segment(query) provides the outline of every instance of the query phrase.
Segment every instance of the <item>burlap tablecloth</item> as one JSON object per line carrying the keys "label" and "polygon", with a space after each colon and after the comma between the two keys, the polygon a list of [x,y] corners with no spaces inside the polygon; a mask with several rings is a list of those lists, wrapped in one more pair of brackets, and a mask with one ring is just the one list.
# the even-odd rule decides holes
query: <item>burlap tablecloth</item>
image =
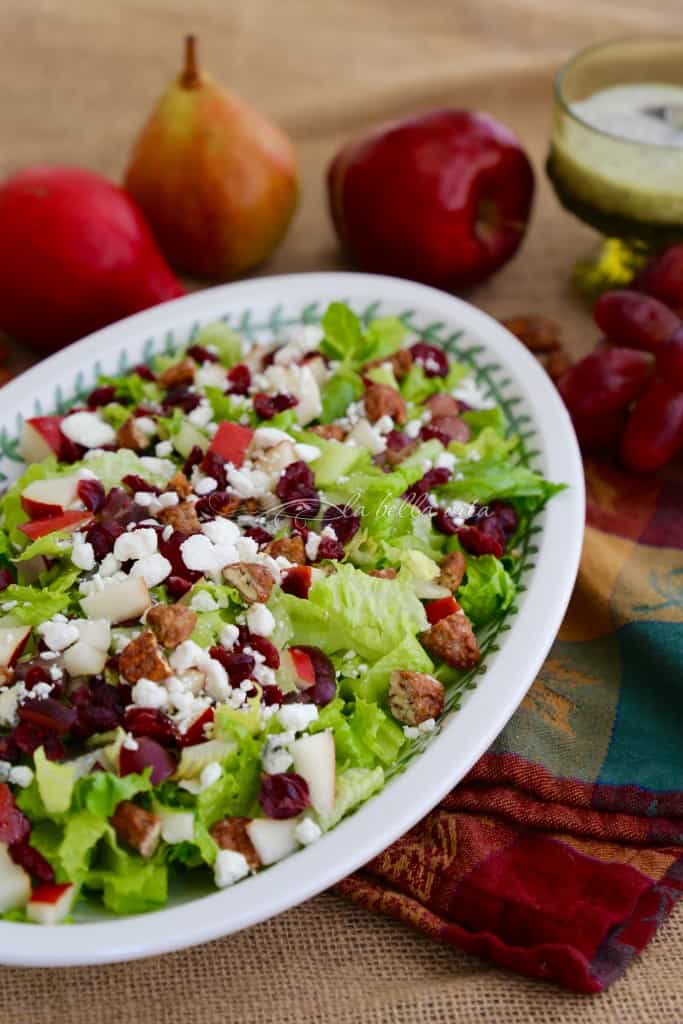
{"label": "burlap tablecloth", "polygon": [[[177,69],[180,37],[189,29],[200,33],[204,63],[256,104],[279,119],[297,141],[303,171],[303,202],[289,237],[264,272],[331,269],[340,265],[324,205],[323,168],[341,141],[375,121],[444,103],[483,108],[516,128],[541,169],[548,128],[552,73],[573,49],[606,37],[679,28],[680,0],[659,0],[649,11],[633,0],[611,3],[586,0],[376,0],[192,0],[109,0],[4,0],[0,6],[0,173],[36,162],[71,162],[119,177],[133,136],[161,88]],[[0,1021],[5,1024],[154,1022],[173,1019],[191,1024],[222,1022],[392,1022],[501,1021],[523,1024],[578,1021],[677,1024],[683,1019],[683,909],[676,910],[641,959],[605,994],[589,999],[510,975],[327,895],[246,932],[187,952],[136,963],[56,972],[0,969]],[[519,258],[491,283],[476,290],[472,300],[497,315],[536,310],[562,320],[573,352],[589,349],[595,334],[585,311],[569,291],[568,276],[574,259],[591,251],[595,236],[560,211],[541,173],[532,230]],[[14,351],[17,366],[31,358]]]}

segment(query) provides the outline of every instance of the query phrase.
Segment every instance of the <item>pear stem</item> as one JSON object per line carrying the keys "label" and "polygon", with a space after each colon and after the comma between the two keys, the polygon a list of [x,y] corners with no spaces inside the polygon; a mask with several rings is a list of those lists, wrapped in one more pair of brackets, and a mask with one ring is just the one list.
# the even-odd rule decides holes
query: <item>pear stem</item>
{"label": "pear stem", "polygon": [[198,67],[197,56],[197,41],[195,35],[189,35],[185,37],[185,48],[184,52],[185,62],[183,71],[180,77],[180,85],[184,88],[191,89],[199,87],[201,83],[201,79]]}

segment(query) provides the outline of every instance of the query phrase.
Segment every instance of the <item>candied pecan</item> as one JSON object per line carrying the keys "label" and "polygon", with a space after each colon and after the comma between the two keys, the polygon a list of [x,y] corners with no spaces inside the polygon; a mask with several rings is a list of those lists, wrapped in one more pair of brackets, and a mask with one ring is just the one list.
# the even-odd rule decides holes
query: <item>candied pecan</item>
{"label": "candied pecan", "polygon": [[180,362],[169,367],[160,374],[159,381],[166,388],[171,389],[192,384],[195,377],[196,365],[193,359],[186,357]]}
{"label": "candied pecan", "polygon": [[200,532],[201,526],[194,504],[190,502],[183,502],[177,505],[162,509],[159,513],[159,520],[165,524],[170,524],[176,530],[188,535]]}
{"label": "candied pecan", "polygon": [[555,350],[560,347],[561,327],[557,322],[543,316],[535,315],[519,316],[501,320],[502,325],[513,334],[533,353],[548,352]]}
{"label": "candied pecan", "polygon": [[174,648],[190,637],[196,625],[197,615],[192,609],[180,604],[169,605],[157,604],[148,611],[146,619],[147,624],[152,627],[162,645],[166,647]]}
{"label": "candied pecan", "polygon": [[142,451],[148,447],[150,442],[149,435],[144,432],[135,422],[135,418],[131,416],[124,422],[118,430],[116,436],[117,443],[120,447],[130,449],[136,452]]}
{"label": "candied pecan", "polygon": [[539,358],[540,363],[555,383],[572,365],[572,361],[570,357],[562,347],[557,350],[546,354],[542,354]]}
{"label": "candied pecan", "polygon": [[256,515],[261,511],[261,507],[257,498],[248,498],[240,501],[236,511],[238,515]]}
{"label": "candied pecan", "polygon": [[173,491],[179,495],[182,498],[188,497],[192,492],[192,488],[188,479],[182,470],[177,470],[168,483],[168,489]]}
{"label": "candied pecan", "polygon": [[137,851],[142,857],[148,859],[155,853],[159,843],[162,825],[161,818],[157,815],[149,812],[130,801],[122,801],[117,807],[110,821],[117,835],[118,839]]}
{"label": "candied pecan", "polygon": [[216,822],[210,829],[211,836],[220,849],[227,849],[242,854],[251,870],[257,870],[261,865],[259,857],[246,831],[246,827],[250,822],[250,818],[240,817],[225,818]]}
{"label": "candied pecan", "polygon": [[395,377],[399,380],[406,376],[410,370],[413,363],[413,357],[410,349],[401,349],[391,355],[386,357],[373,360],[365,364],[364,370],[371,369],[386,364],[390,365]]}
{"label": "candied pecan", "polygon": [[439,584],[448,588],[449,590],[454,591],[459,587],[465,574],[467,564],[464,554],[460,551],[455,551],[445,555],[441,560],[440,565],[441,572],[438,580]]}
{"label": "candied pecan", "polygon": [[366,389],[364,396],[364,405],[367,416],[373,423],[385,415],[390,416],[397,424],[401,425],[405,423],[407,418],[405,402],[400,393],[395,389],[387,385],[372,382]]}
{"label": "candied pecan", "polygon": [[385,568],[381,569],[369,570],[368,575],[373,577],[385,579],[395,579],[398,574],[396,568]]}
{"label": "candied pecan", "polygon": [[429,397],[425,403],[426,406],[430,411],[433,417],[448,416],[458,416],[460,412],[460,404],[456,398],[449,394],[445,393],[437,393]]}
{"label": "candied pecan", "polygon": [[343,441],[345,436],[344,428],[338,424],[319,424],[306,427],[309,431],[324,439],[329,440]]}
{"label": "candied pecan", "polygon": [[421,637],[422,642],[429,652],[442,659],[451,666],[461,669],[467,669],[479,663],[481,656],[477,640],[469,620],[461,610],[441,619],[430,627]]}
{"label": "candied pecan", "polygon": [[264,566],[258,563],[239,562],[226,566],[223,570],[223,576],[227,583],[236,589],[247,603],[263,602],[267,601],[275,581],[271,572]]}
{"label": "candied pecan", "polygon": [[302,565],[306,563],[305,548],[303,538],[298,536],[285,537],[273,540],[265,548],[265,553],[274,558],[281,557],[286,558],[289,562]]}
{"label": "candied pecan", "polygon": [[134,683],[143,678],[155,681],[161,681],[171,674],[170,668],[158,644],[156,636],[150,629],[131,640],[119,655],[118,667],[121,675],[129,682]]}
{"label": "candied pecan", "polygon": [[395,718],[403,724],[415,726],[429,719],[438,717],[444,707],[444,688],[441,682],[426,673],[402,670],[395,670],[391,672],[388,694],[388,707]]}

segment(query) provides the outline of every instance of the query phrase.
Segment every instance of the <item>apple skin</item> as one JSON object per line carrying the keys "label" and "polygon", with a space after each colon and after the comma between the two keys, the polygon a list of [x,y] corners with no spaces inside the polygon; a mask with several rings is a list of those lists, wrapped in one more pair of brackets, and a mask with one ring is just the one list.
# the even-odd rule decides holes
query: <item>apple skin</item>
{"label": "apple skin", "polygon": [[328,192],[331,215],[340,240],[363,270],[408,278],[450,291],[469,286],[486,279],[514,255],[525,232],[534,193],[534,170],[514,133],[489,115],[457,109],[440,109],[387,125],[341,149],[328,168]]}
{"label": "apple skin", "polygon": [[214,452],[226,461],[239,468],[243,463],[253,436],[254,431],[250,428],[231,421],[222,421],[209,447],[209,451]]}
{"label": "apple skin", "polygon": [[0,328],[17,340],[44,352],[51,352],[106,325],[145,308],[186,293],[166,263],[137,204],[124,191],[97,174],[80,168],[39,166],[20,171],[0,185]]}
{"label": "apple skin", "polygon": [[29,521],[19,525],[18,529],[32,541],[47,534],[58,531],[75,531],[90,524],[93,519],[93,513],[84,511],[70,510],[59,515]]}

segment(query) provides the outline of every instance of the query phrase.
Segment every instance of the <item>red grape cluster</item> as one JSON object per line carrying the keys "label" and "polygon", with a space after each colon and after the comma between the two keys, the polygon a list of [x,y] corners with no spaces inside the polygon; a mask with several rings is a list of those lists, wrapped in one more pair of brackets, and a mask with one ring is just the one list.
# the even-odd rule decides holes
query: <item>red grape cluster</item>
{"label": "red grape cluster", "polygon": [[593,352],[570,368],[558,381],[558,387],[572,418],[582,448],[587,451],[618,450],[623,463],[628,469],[638,472],[654,472],[672,460],[683,448],[683,325],[679,314],[683,313],[683,247],[683,243],[668,249],[653,260],[636,278],[631,289],[606,292],[597,300],[593,316],[605,337]]}

